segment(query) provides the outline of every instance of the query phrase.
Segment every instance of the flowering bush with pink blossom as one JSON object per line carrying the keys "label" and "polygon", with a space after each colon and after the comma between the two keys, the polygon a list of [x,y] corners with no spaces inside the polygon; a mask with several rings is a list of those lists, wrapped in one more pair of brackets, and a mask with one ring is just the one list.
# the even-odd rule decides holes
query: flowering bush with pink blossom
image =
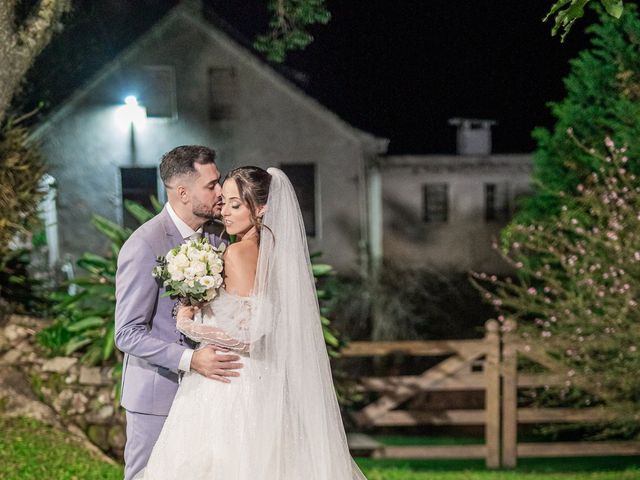
{"label": "flowering bush with pink blossom", "polygon": [[518,332],[529,342],[544,346],[547,351],[568,367],[567,389],[577,384],[609,405],[629,414],[634,421],[640,419],[635,413],[640,402],[640,312],[638,308],[640,293],[640,179],[628,171],[629,160],[624,147],[618,148],[608,137],[605,142],[607,153],[601,154],[576,143],[602,161],[601,166],[572,192],[560,192],[562,203],[561,212],[554,220],[530,225],[515,225],[518,240],[502,245],[501,254],[517,271],[517,279],[502,279],[482,273],[472,273],[472,281],[499,312],[499,320],[510,318],[518,321]]}

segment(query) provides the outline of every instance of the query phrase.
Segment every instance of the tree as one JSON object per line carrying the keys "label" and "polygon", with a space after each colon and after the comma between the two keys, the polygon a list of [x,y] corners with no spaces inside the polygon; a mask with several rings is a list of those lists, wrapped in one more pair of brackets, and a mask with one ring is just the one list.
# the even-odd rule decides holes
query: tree
{"label": "tree", "polygon": [[259,35],[254,44],[256,49],[266,54],[269,60],[278,63],[283,62],[287,51],[304,49],[313,41],[313,37],[308,31],[308,27],[315,24],[326,24],[330,19],[330,14],[325,5],[325,0],[268,0],[268,8],[272,13],[272,18],[269,25],[271,29],[267,34]]}
{"label": "tree", "polygon": [[[557,194],[562,191],[573,192],[578,184],[592,172],[597,170],[601,163],[599,159],[580,149],[566,134],[567,128],[572,128],[578,138],[586,144],[597,145],[607,134],[618,144],[628,146],[630,158],[640,159],[640,20],[636,6],[629,4],[618,22],[605,12],[600,12],[601,23],[591,26],[588,30],[592,35],[591,46],[571,62],[571,70],[565,81],[567,95],[561,102],[551,104],[551,110],[557,121],[552,131],[540,127],[534,131],[538,146],[534,156],[534,179],[537,187],[535,194],[523,204],[512,225],[531,223],[557,214],[562,203]],[[635,172],[640,171],[640,164],[636,162],[628,167]],[[506,232],[507,239],[513,228],[508,228]]]}
{"label": "tree", "polygon": [[38,55],[50,41],[55,31],[60,28],[60,22],[63,14],[71,8],[71,0],[39,0],[26,16],[20,15],[18,0],[2,0],[0,4],[0,66],[0,124],[6,117],[8,108],[24,77]]}
{"label": "tree", "polygon": [[[552,35],[556,35],[561,28],[563,32],[561,36],[563,40],[570,30],[576,20],[584,16],[584,7],[589,4],[592,0],[557,0],[552,6],[544,21],[547,21],[549,18],[554,17],[554,25],[552,29]],[[608,14],[615,18],[620,18],[624,10],[624,4],[623,0],[599,0],[604,7]]]}
{"label": "tree", "polygon": [[518,321],[518,330],[525,340],[542,346],[568,369],[567,388],[578,386],[628,415],[626,432],[640,432],[640,418],[637,413],[640,402],[640,376],[635,374],[640,368],[640,311],[637,304],[640,294],[640,179],[628,170],[632,160],[626,147],[617,148],[610,138],[606,139],[606,153],[600,154],[583,146],[569,133],[586,154],[597,158],[602,165],[570,194],[558,195],[561,206],[558,218],[516,227],[525,241],[511,241],[503,257],[518,270],[520,280],[502,279],[486,274],[474,274],[472,280],[499,312],[499,320],[514,319]]}

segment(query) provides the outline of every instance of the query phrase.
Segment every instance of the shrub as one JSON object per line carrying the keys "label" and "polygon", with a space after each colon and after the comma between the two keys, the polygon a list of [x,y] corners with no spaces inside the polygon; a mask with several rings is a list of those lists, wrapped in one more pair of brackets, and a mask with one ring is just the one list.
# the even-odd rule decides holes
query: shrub
{"label": "shrub", "polygon": [[529,225],[516,225],[515,229],[525,241],[512,241],[503,252],[504,256],[518,271],[519,281],[504,280],[485,274],[475,274],[476,285],[501,314],[500,319],[513,318],[519,321],[518,329],[525,340],[543,345],[548,352],[567,366],[569,373],[566,390],[576,386],[593,394],[624,415],[628,428],[637,429],[640,424],[637,410],[640,403],[640,377],[634,373],[640,371],[640,314],[637,303],[640,294],[640,182],[636,176],[628,171],[629,160],[625,148],[617,149],[611,140],[606,139],[607,150],[604,156],[579,144],[590,155],[597,156],[602,166],[576,187],[575,193],[559,194],[560,212],[556,220]]}
{"label": "shrub", "polygon": [[28,133],[26,129],[8,122],[0,130],[0,272],[0,302],[5,304],[14,300],[22,300],[22,303],[28,305],[32,293],[31,288],[32,284],[28,279],[26,268],[28,256],[24,246],[29,244],[31,232],[39,226],[38,207],[43,195],[39,184],[45,172],[44,164],[36,148],[27,144]]}

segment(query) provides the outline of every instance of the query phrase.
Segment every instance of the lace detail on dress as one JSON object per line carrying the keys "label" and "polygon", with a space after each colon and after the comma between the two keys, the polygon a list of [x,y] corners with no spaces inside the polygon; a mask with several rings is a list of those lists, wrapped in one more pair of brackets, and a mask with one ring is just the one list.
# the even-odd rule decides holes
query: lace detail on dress
{"label": "lace detail on dress", "polygon": [[177,316],[176,321],[177,329],[188,337],[202,345],[215,345],[235,351],[239,353],[248,354],[250,347],[250,328],[251,318],[255,304],[255,297],[245,297],[231,294],[220,288],[218,296],[208,305],[202,308],[201,314],[192,319],[186,316]]}

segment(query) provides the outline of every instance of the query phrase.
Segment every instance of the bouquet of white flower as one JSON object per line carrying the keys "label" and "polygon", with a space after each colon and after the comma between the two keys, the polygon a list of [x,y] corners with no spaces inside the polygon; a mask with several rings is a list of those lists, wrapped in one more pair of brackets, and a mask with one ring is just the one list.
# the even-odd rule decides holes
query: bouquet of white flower
{"label": "bouquet of white flower", "polygon": [[169,251],[165,257],[157,257],[158,264],[153,270],[152,275],[163,281],[166,291],[163,296],[177,297],[183,305],[199,305],[211,301],[216,297],[218,289],[223,283],[223,255],[225,248],[224,244],[214,248],[205,238],[197,240],[191,240]]}

